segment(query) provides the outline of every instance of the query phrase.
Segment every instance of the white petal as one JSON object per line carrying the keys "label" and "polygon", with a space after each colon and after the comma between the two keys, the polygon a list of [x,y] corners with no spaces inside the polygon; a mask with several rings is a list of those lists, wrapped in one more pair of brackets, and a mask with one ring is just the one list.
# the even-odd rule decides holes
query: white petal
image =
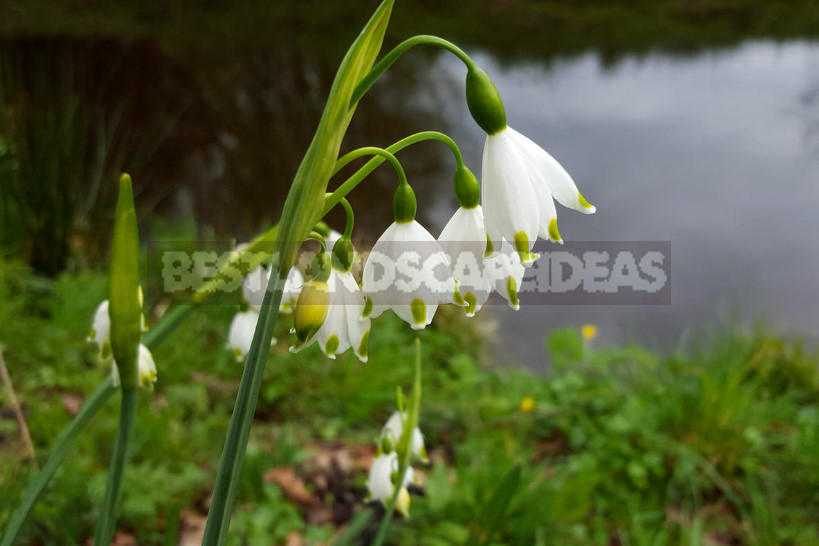
{"label": "white petal", "polygon": [[260,308],[268,285],[270,275],[269,270],[259,265],[246,276],[242,284],[242,295],[245,301],[251,306],[257,310]]}
{"label": "white petal", "polygon": [[335,358],[335,354],[341,354],[351,346],[348,332],[344,293],[351,288],[344,285],[344,279],[340,279],[337,271],[332,268],[328,282],[328,287],[330,291],[327,316],[324,322],[316,334],[316,341],[323,352],[330,358]]}
{"label": "white petal", "polygon": [[[396,411],[391,416],[382,429],[380,437],[389,439],[393,446],[397,446],[403,432],[403,422],[400,414]],[[419,427],[415,427],[413,431],[411,450],[414,456],[423,460],[427,460],[423,437]],[[407,418],[405,413],[404,418]]]}
{"label": "white petal", "polygon": [[525,136],[509,128],[510,133],[532,163],[542,174],[554,198],[564,206],[588,214],[594,213],[597,209],[583,200],[573,180],[566,170],[549,154],[542,148]]}
{"label": "white petal", "polygon": [[483,266],[483,258],[486,247],[486,234],[482,209],[478,206],[472,209],[459,208],[447,224],[439,237],[439,241],[446,256],[454,277],[458,283],[460,294],[468,302],[474,298],[474,307],[467,306],[467,316],[471,316],[481,308],[491,292],[491,283]]}
{"label": "white petal", "polygon": [[[430,323],[439,303],[455,303],[456,283],[448,266],[446,257],[438,242],[416,221],[405,223],[393,223],[376,242],[365,263],[363,275],[363,291],[372,300],[373,310],[370,316],[377,317],[384,308],[393,309],[400,317],[416,328],[422,328]],[[413,317],[412,309],[418,311]]]}
{"label": "white petal", "polygon": [[500,251],[497,255],[485,259],[484,264],[494,289],[507,300],[510,306],[517,311],[519,304],[517,292],[520,289],[525,270],[520,261],[518,253],[505,240]]}
{"label": "white petal", "polygon": [[138,382],[140,386],[147,388],[152,388],[157,379],[157,370],[151,351],[144,345],[140,344],[138,354]]}
{"label": "white petal", "polygon": [[530,251],[537,237],[540,215],[535,194],[529,172],[525,167],[525,159],[512,140],[508,130],[487,137],[484,150],[483,163],[482,203],[487,231],[494,244],[502,237],[510,241],[517,241],[516,237],[525,237],[525,245],[529,248],[523,249]]}
{"label": "white petal", "polygon": [[259,313],[252,309],[246,311],[237,313],[230,324],[228,338],[228,347],[234,351],[237,361],[241,361],[249,351],[259,317]]}
{"label": "white petal", "polygon": [[[391,479],[392,474],[397,472],[399,468],[399,463],[395,452],[388,454],[382,454],[375,458],[372,465],[368,476],[367,485],[371,500],[379,501],[385,504],[390,500],[393,492],[393,485]],[[401,483],[402,488],[412,482],[413,474],[412,468],[407,468]]]}
{"label": "white petal", "polygon": [[106,361],[111,357],[110,337],[110,328],[109,305],[108,300],[104,300],[96,308],[90,331],[87,340],[98,344],[100,351],[100,359]]}

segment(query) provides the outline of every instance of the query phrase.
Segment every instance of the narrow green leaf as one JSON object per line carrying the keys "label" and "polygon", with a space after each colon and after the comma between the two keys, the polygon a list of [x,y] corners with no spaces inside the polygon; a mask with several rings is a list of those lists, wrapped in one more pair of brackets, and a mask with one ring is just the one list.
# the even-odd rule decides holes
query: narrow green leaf
{"label": "narrow green leaf", "polygon": [[354,542],[366,527],[373,515],[373,510],[368,508],[361,511],[348,523],[345,529],[342,533],[332,544],[332,546],[349,546],[355,543]]}
{"label": "narrow green leaf", "polygon": [[335,79],[323,114],[315,135],[296,174],[284,206],[273,256],[271,277],[262,305],[262,309],[242,376],[214,488],[203,545],[220,545],[225,543],[245,451],[256,406],[258,395],[286,276],[295,259],[299,246],[322,216],[327,185],[333,171],[343,138],[353,113],[350,102],[354,89],[373,64],[379,52],[394,0],[384,0],[345,55]]}
{"label": "narrow green leaf", "polygon": [[519,485],[521,470],[520,466],[514,466],[504,477],[487,502],[482,508],[470,534],[466,545],[489,544],[497,531],[512,499]]}
{"label": "narrow green leaf", "polygon": [[64,459],[77,436],[117,390],[113,386],[111,377],[104,381],[84,403],[77,414],[67,427],[62,430],[56,438],[47,462],[26,488],[24,492],[22,503],[17,507],[8,524],[0,546],[12,546],[26,518],[42,492],[45,488]]}

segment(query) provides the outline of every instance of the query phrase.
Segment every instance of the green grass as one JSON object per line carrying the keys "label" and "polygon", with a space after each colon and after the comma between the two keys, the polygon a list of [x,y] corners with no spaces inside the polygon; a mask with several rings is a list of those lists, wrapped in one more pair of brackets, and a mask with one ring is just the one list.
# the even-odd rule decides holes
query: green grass
{"label": "green grass", "polygon": [[[819,511],[819,387],[816,357],[794,342],[764,334],[722,330],[690,349],[666,358],[634,346],[607,348],[584,342],[574,328],[552,333],[548,341],[553,370],[548,377],[514,369],[494,368],[482,355],[480,325],[443,312],[423,335],[424,380],[421,422],[433,461],[426,473],[425,496],[413,496],[410,519],[393,525],[388,539],[395,544],[459,544],[479,525],[478,516],[509,469],[521,464],[521,483],[499,523],[493,544],[818,544],[816,515]],[[232,544],[283,543],[290,532],[298,532],[311,543],[326,542],[337,532],[332,523],[309,524],[303,512],[262,476],[269,469],[290,464],[305,469],[321,445],[338,441],[348,447],[371,444],[394,407],[395,387],[411,385],[414,334],[400,321],[385,316],[374,323],[370,362],[364,365],[346,356],[333,363],[311,350],[292,356],[286,352],[288,320],[282,320],[266,373],[231,532]],[[229,305],[202,306],[155,354],[160,376],[154,393],[141,392],[119,530],[135,535],[140,544],[162,544],[181,511],[202,512],[214,478],[241,369],[224,347],[226,327],[235,308]],[[94,362],[94,349],[83,340],[94,308],[105,293],[105,275],[86,271],[45,281],[21,265],[0,262],[0,342],[36,446],[38,461],[43,462],[55,435],[71,419],[61,401],[66,395],[86,397],[109,372]],[[116,405],[111,401],[84,432],[26,525],[21,543],[83,543],[92,533],[116,425]],[[0,529],[9,517],[31,472],[31,462],[23,461],[15,423],[4,411],[0,426]],[[343,485],[352,497],[362,499],[365,474],[359,469]],[[527,395],[536,401],[531,413],[521,413],[520,402]],[[327,507],[342,499],[327,496],[321,500]]]}

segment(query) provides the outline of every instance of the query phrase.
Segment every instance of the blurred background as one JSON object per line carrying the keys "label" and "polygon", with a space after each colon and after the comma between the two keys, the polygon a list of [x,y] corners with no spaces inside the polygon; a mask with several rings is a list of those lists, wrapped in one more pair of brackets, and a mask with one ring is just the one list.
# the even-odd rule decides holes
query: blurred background
{"label": "blurred background", "polygon": [[[490,74],[503,96],[510,125],[542,145],[565,167],[599,212],[589,217],[559,208],[561,235],[575,241],[671,241],[672,303],[660,306],[526,306],[489,306],[473,324],[444,312],[425,341],[431,368],[428,443],[439,446],[419,516],[393,534],[401,543],[455,543],[510,461],[525,461],[528,487],[511,506],[509,522],[496,539],[510,544],[816,543],[819,506],[816,466],[805,459],[819,444],[815,358],[805,351],[819,340],[819,222],[819,4],[805,0],[464,1],[397,0],[384,48],[416,33],[438,34],[459,44]],[[102,375],[82,341],[94,307],[103,297],[118,172],[132,173],[145,260],[160,242],[246,241],[277,220],[292,178],[315,130],[339,61],[376,3],[327,1],[222,3],[206,1],[2,0],[0,4],[0,169],[1,341],[42,458],[52,438],[92,386],[86,374]],[[317,482],[303,465],[340,438],[368,439],[388,416],[395,383],[407,380],[409,369],[378,372],[379,350],[385,363],[408,354],[411,335],[387,319],[365,371],[346,359],[332,367],[311,353],[294,364],[275,348],[260,408],[263,431],[252,448],[245,506],[231,540],[254,544],[284,542],[283,518],[306,543],[325,542],[348,520],[361,497],[359,467]],[[199,311],[180,334],[216,364],[192,363],[180,347],[157,352],[160,379],[142,439],[151,444],[194,421],[199,425],[153,454],[134,455],[173,496],[153,499],[149,486],[126,499],[123,538],[158,544],[175,522],[194,527],[202,516],[240,368],[221,347],[233,305]],[[464,68],[455,58],[431,49],[418,49],[403,57],[364,98],[342,148],[388,145],[413,132],[439,129],[456,139],[470,168],[479,173],[484,135],[469,117],[463,93]],[[458,204],[451,189],[452,160],[446,148],[431,142],[402,152],[401,158],[419,198],[419,219],[436,236]],[[64,476],[28,530],[32,543],[86,538],[101,483]],[[352,194],[358,239],[373,240],[390,224],[394,174],[384,166]],[[19,455],[13,419],[3,419],[5,509],[12,507],[31,467]],[[291,466],[313,496],[300,505],[268,470]],[[82,474],[104,475],[106,442],[69,461]],[[61,528],[61,510],[79,504],[82,517]],[[149,296],[150,320],[157,321],[159,299]],[[310,511],[331,505],[330,520]],[[773,451],[790,449],[787,459],[773,461]],[[178,466],[171,453],[197,464]],[[193,456],[185,443],[205,446]],[[469,392],[483,394],[473,409]],[[344,226],[336,210],[329,224]],[[801,478],[784,479],[788,467]],[[680,450],[666,451],[671,437]]]}

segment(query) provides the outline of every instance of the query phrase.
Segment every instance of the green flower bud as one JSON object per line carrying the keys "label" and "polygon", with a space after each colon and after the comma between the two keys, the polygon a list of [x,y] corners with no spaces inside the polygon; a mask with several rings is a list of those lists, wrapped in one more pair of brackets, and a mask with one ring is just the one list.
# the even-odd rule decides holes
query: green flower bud
{"label": "green flower bud", "polygon": [[475,67],[468,71],[466,79],[466,97],[469,110],[476,123],[489,135],[494,135],[507,127],[505,110],[499,93],[486,72]]}
{"label": "green flower bud", "polygon": [[454,187],[456,195],[461,206],[466,209],[470,209],[479,205],[481,189],[477,179],[473,173],[465,166],[458,167],[454,174]]}
{"label": "green flower bud", "polygon": [[413,189],[406,183],[401,183],[397,189],[394,196],[393,205],[395,222],[400,223],[408,223],[414,220],[417,207],[417,202]]}
{"label": "green flower bud", "polygon": [[323,324],[327,317],[329,304],[329,290],[326,280],[319,280],[315,278],[305,283],[299,295],[294,312],[294,329],[298,341],[296,347],[305,343],[315,335]]}
{"label": "green flower bud", "polygon": [[354,249],[352,243],[349,238],[343,237],[333,245],[331,263],[334,268],[342,272],[350,271],[354,257]]}
{"label": "green flower bud", "polygon": [[315,256],[311,264],[311,271],[313,279],[319,282],[326,282],[329,278],[331,266],[331,258],[324,250]]}

